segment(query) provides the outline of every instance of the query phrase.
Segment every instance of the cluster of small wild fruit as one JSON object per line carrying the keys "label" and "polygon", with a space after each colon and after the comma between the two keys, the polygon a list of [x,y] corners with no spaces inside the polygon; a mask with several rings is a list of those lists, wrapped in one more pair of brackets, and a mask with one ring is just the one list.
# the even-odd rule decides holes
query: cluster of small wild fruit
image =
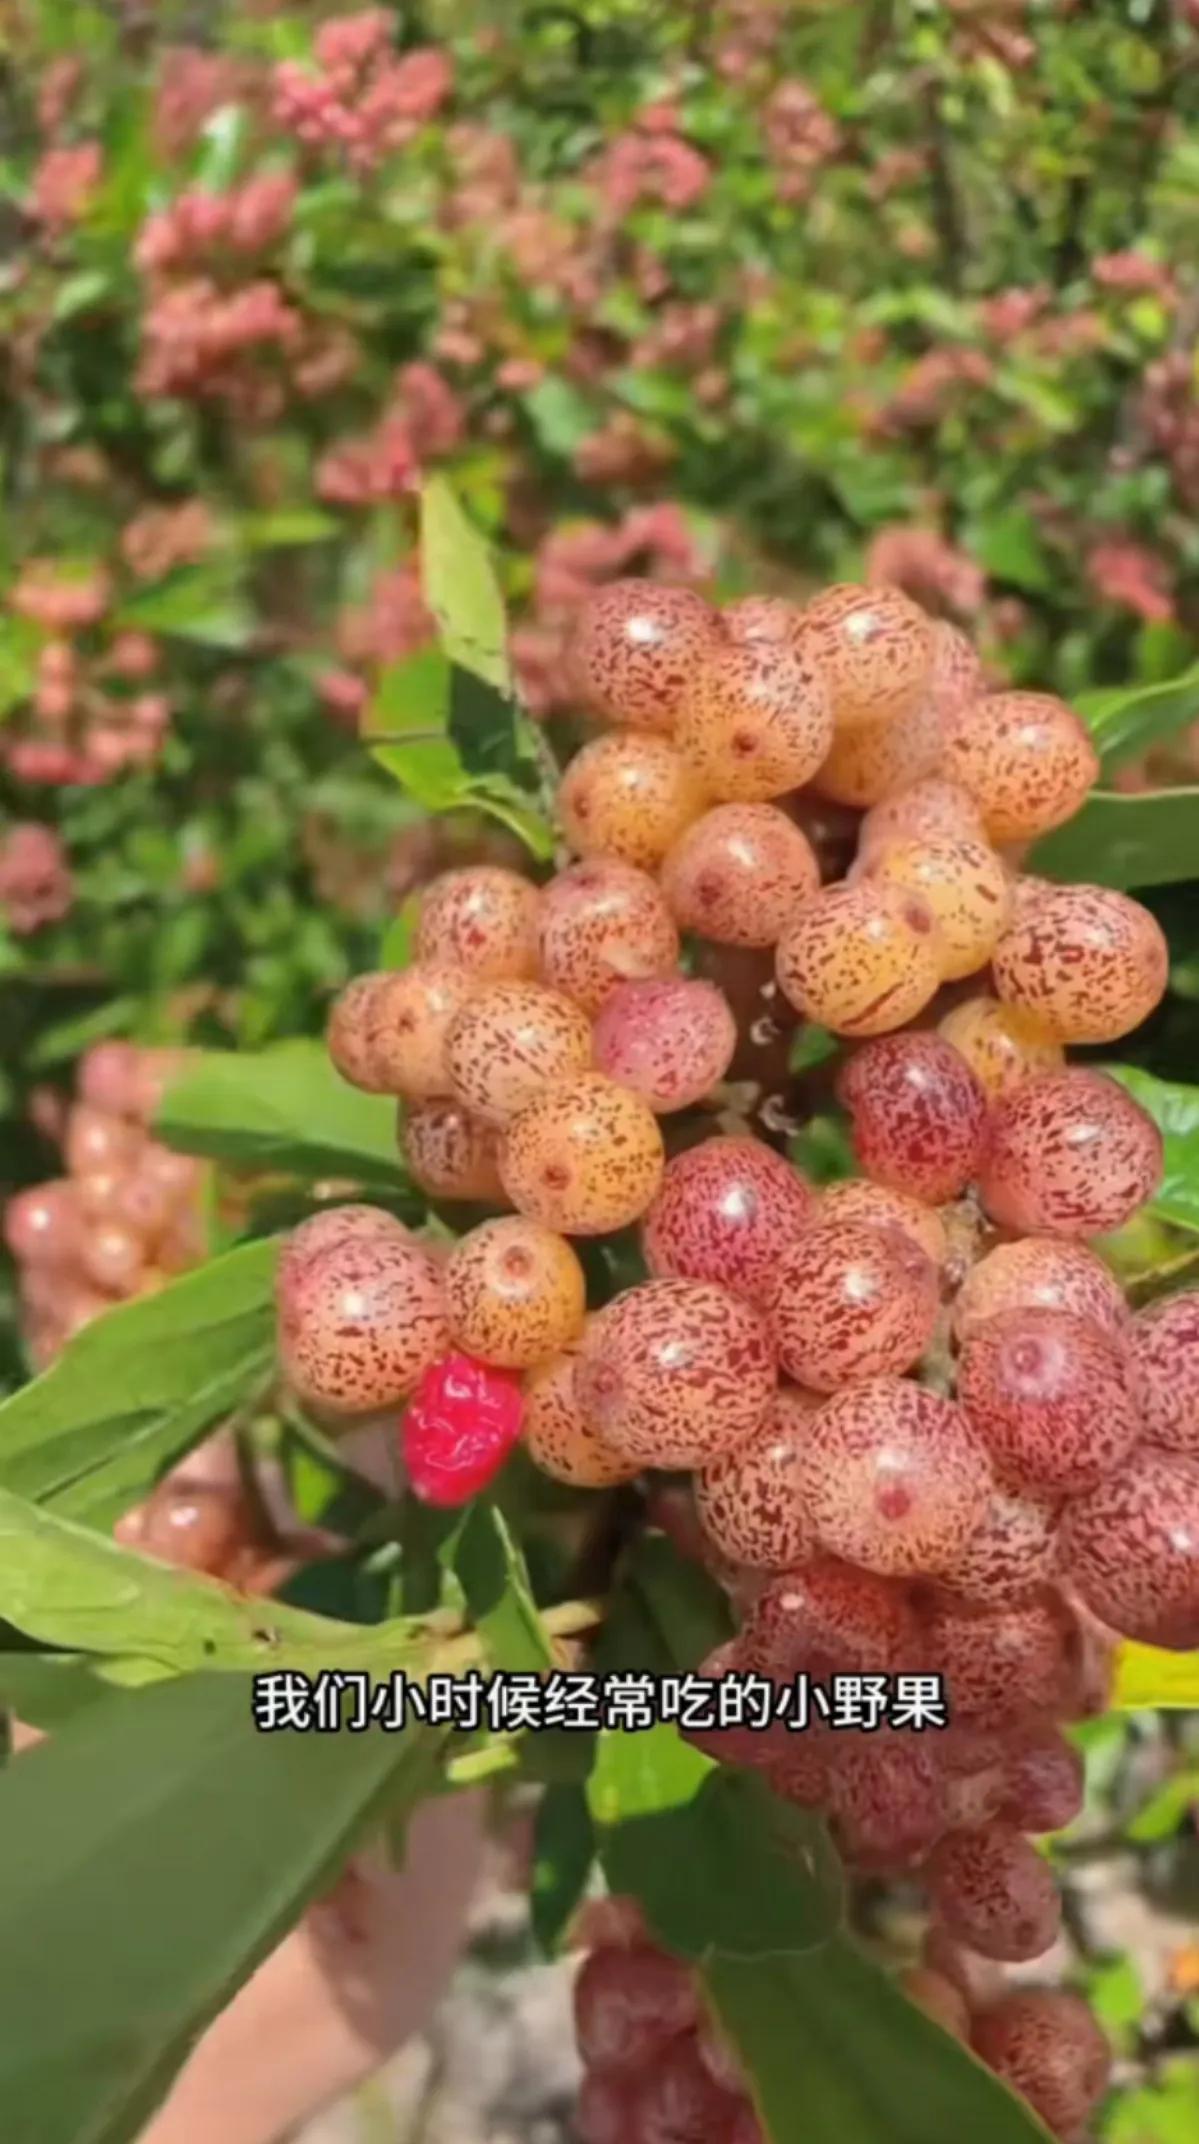
{"label": "cluster of small wild fruit", "polygon": [[[321,1212],[293,1237],[280,1268],[282,1362],[301,1398],[334,1420],[406,1405],[403,1436],[417,1492],[452,1503],[482,1487],[522,1432],[530,1455],[560,1480],[601,1488],[651,1469],[691,1471],[705,1539],[744,1620],[711,1672],[743,1667],[782,1678],[915,1669],[944,1677],[954,1720],[948,1733],[724,1735],[712,1746],[765,1768],[778,1791],[828,1812],[847,1861],[866,1869],[921,1869],[942,1930],[993,1960],[1036,1958],[1054,1938],[1060,1913],[1051,1871],[1026,1836],[1065,1824],[1079,1807],[1079,1767],[1059,1725],[1100,1701],[1112,1631],[1174,1648],[1199,1644],[1199,1296],[1179,1295],[1133,1319],[1110,1270],[1087,1242],[1121,1226],[1157,1188],[1163,1161],[1158,1128],[1114,1078],[1064,1063],[1064,1044],[1112,1042],[1148,1016],[1166,987],[1166,947],[1153,917],[1118,891],[1047,883],[1020,870],[1025,845],[1073,815],[1098,773],[1088,732],[1067,705],[1042,693],[987,692],[969,643],[892,590],[833,588],[800,612],[771,598],[714,611],[689,591],[625,581],[598,592],[579,617],[570,657],[578,701],[608,726],[566,767],[558,797],[561,834],[577,858],[542,887],[495,867],[447,872],[425,894],[410,968],[359,977],[334,1008],[329,1049],[347,1080],[402,1100],[401,1147],[429,1197],[512,1208],[433,1248],[371,1208]],[[760,966],[753,1041],[799,1017],[847,1041],[838,1083],[861,1176],[819,1190],[744,1116],[736,1076],[745,1027],[716,983],[680,967],[684,933],[696,967],[712,949]],[[576,1239],[636,1225],[649,1277],[589,1314]],[[825,884],[818,827],[830,804],[858,813],[849,869]]]}
{"label": "cluster of small wild fruit", "polygon": [[[764,2144],[764,2135],[733,2053],[705,2007],[692,1970],[653,1942],[633,1901],[614,1897],[584,1907],[576,1933],[588,1952],[574,1983],[576,2033],[585,2071],[575,2114],[579,2144]],[[1108,2044],[1084,2000],[1070,1992],[1029,1987],[979,1998],[965,1961],[943,1942],[927,1945],[937,1963],[914,1967],[902,1976],[904,1991],[944,2028],[966,2043],[1014,2089],[1021,2093],[1056,2135],[1075,2138],[1104,2093],[1110,2068]]]}
{"label": "cluster of small wild fruit", "polygon": [[52,1360],[73,1335],[114,1304],[150,1292],[203,1256],[204,1236],[200,1207],[200,1164],[156,1142],[148,1129],[165,1087],[180,1062],[178,1051],[140,1048],[122,1041],[95,1044],[81,1060],[76,1097],[60,1126],[65,1174],[12,1195],[4,1212],[5,1239],[18,1268],[22,1322],[31,1357],[40,1368]]}

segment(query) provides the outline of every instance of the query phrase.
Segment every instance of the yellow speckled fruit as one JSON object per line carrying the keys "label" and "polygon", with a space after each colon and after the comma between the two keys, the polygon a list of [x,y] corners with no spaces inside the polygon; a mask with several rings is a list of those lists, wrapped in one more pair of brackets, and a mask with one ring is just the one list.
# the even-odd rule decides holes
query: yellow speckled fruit
{"label": "yellow speckled fruit", "polygon": [[819,794],[841,804],[861,809],[877,806],[896,791],[933,773],[940,761],[944,742],[941,716],[932,700],[926,700],[899,721],[887,717],[836,734],[832,747],[815,776],[813,785]]}
{"label": "yellow speckled fruit", "polygon": [[581,1333],[585,1311],[585,1276],[576,1254],[561,1236],[522,1215],[487,1221],[461,1238],[448,1253],[443,1272],[446,1305],[453,1339],[465,1351],[499,1367],[526,1368],[557,1353]]}
{"label": "yellow speckled fruit", "polygon": [[763,803],[721,805],[697,818],[666,857],[661,874],[662,889],[679,926],[719,943],[756,947],[775,945],[793,910],[821,884],[819,862],[804,832],[776,805]]}
{"label": "yellow speckled fruit", "polygon": [[430,883],[422,898],[416,934],[417,958],[447,962],[488,980],[517,979],[534,976],[537,971],[536,921],[539,889],[517,873],[498,866],[471,866],[446,872]]}
{"label": "yellow speckled fruit", "polygon": [[899,589],[838,584],[825,590],[804,608],[797,630],[797,646],[810,653],[829,681],[834,722],[839,732],[906,718],[917,710],[929,690],[934,654],[933,621]]}
{"label": "yellow speckled fruit", "polygon": [[434,1100],[400,1113],[400,1147],[415,1183],[431,1197],[507,1205],[498,1167],[498,1135],[494,1128],[474,1117],[458,1100]]}
{"label": "yellow speckled fruit", "polygon": [[599,1074],[587,1074],[552,1089],[515,1117],[507,1127],[501,1147],[500,1172],[509,1199],[518,1210],[567,1235],[607,1234],[637,1220],[650,1204],[660,1183],[664,1165],[663,1140],[656,1116],[644,1101]]}
{"label": "yellow speckled fruit", "polygon": [[447,1032],[455,1016],[477,991],[477,979],[465,970],[443,962],[417,961],[406,969],[358,976],[340,995],[333,1008],[327,1031],[328,1052],[343,1078],[368,1091],[423,1101],[448,1092],[444,1053]]}
{"label": "yellow speckled fruit", "polygon": [[[530,1371],[525,1381],[524,1443],[530,1457],[548,1476],[576,1487],[602,1488],[630,1480],[640,1468],[617,1453],[594,1432],[584,1417],[575,1392],[575,1367],[581,1343],[577,1342]],[[596,1321],[594,1317],[586,1320],[584,1332],[589,1332]]]}
{"label": "yellow speckled fruit", "polygon": [[864,860],[892,841],[909,841],[919,839],[955,839],[986,840],[986,833],[981,813],[967,789],[941,775],[932,772],[889,795],[866,813],[859,831],[858,854]]}
{"label": "yellow speckled fruit", "polygon": [[864,1177],[841,1180],[831,1183],[820,1193],[819,1219],[843,1221],[897,1229],[921,1250],[938,1270],[943,1269],[948,1261],[950,1247],[945,1225],[936,1209],[907,1194],[873,1182]]}
{"label": "yellow speckled fruit", "polygon": [[650,875],[613,858],[586,861],[560,872],[541,892],[538,923],[543,979],[593,1015],[618,983],[673,974],[679,955],[679,933],[661,890]]}
{"label": "yellow speckled fruit", "polygon": [[471,1111],[488,1122],[502,1123],[534,1100],[546,1087],[589,1069],[592,1059],[591,1025],[584,1010],[567,996],[537,983],[509,982],[480,988],[452,1024],[445,1041],[445,1067],[449,1088]]}
{"label": "yellow speckled fruit", "polygon": [[982,993],[957,1004],[938,1024],[938,1032],[959,1051],[990,1095],[1006,1093],[1034,1073],[1058,1068],[1064,1061],[1063,1049],[1032,1016]]}
{"label": "yellow speckled fruit", "polygon": [[888,844],[868,862],[866,869],[877,880],[905,887],[923,897],[938,922],[944,945],[943,980],[956,980],[972,974],[987,964],[1008,922],[1012,904],[1011,877],[1005,865],[987,843],[966,839],[920,839]]}
{"label": "yellow speckled fruit", "polygon": [[697,668],[689,684],[676,728],[676,741],[709,793],[720,802],[760,802],[774,799],[808,782],[826,756],[833,738],[828,686],[814,662],[782,643],[754,641],[727,644],[710,654]]}
{"label": "yellow speckled fruit", "polygon": [[806,1018],[837,1033],[858,1036],[885,1034],[907,1024],[924,1008],[939,986],[944,958],[943,940],[927,903],[906,889],[866,879],[827,887],[799,908],[776,949],[777,978],[787,1000]]}
{"label": "yellow speckled fruit", "polygon": [[613,856],[640,868],[654,869],[685,829],[704,809],[708,799],[693,767],[666,738],[629,731],[611,733],[585,746],[568,765],[557,791],[557,814],[565,840],[579,856]]}
{"label": "yellow speckled fruit", "polygon": [[1049,694],[1013,690],[976,699],[947,719],[942,771],[968,789],[982,812],[990,839],[1000,843],[1023,842],[1063,824],[1078,810],[1099,775],[1099,760],[1089,733],[1081,718],[1064,702]]}
{"label": "yellow speckled fruit", "polygon": [[994,977],[999,997],[1037,1019],[1056,1039],[1066,1043],[1106,1043],[1124,1036],[1146,1019],[1164,995],[1168,978],[1168,946],[1159,924],[1146,908],[1123,893],[1106,887],[1077,884],[1047,887],[1039,898],[1028,899],[994,951]]}

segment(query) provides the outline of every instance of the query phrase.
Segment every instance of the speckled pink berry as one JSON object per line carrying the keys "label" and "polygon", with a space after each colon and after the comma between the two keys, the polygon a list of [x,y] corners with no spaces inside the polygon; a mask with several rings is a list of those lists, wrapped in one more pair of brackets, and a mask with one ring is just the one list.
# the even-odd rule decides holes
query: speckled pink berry
{"label": "speckled pink berry", "polygon": [[1098,756],[1085,723],[1065,702],[1043,692],[1011,691],[978,697],[946,720],[946,738],[941,772],[964,785],[980,806],[990,839],[1002,843],[1025,841],[1065,823],[1082,804],[1100,773]]}
{"label": "speckled pink berry", "polygon": [[1121,1343],[1129,1338],[1130,1314],[1117,1277],[1098,1255],[1081,1244],[1055,1238],[1023,1237],[1013,1242],[1000,1244],[975,1264],[965,1277],[954,1305],[954,1332],[961,1343],[987,1319],[1018,1309],[1045,1309],[1065,1311],[1090,1321]]}
{"label": "speckled pink berry", "polygon": [[661,873],[662,890],[679,927],[719,943],[762,947],[776,944],[797,905],[820,888],[820,867],[805,834],[784,811],[768,802],[719,805],[694,821],[666,856]]}
{"label": "speckled pink berry", "polygon": [[690,1107],[706,1098],[727,1075],[737,1043],[737,1027],[726,999],[713,983],[681,976],[622,983],[608,994],[595,1020],[593,1041],[596,1068],[643,1098],[656,1113],[665,1114]]}
{"label": "speckled pink berry", "polygon": [[553,1087],[513,1118],[504,1131],[500,1154],[500,1174],[509,1199],[518,1210],[565,1235],[607,1234],[639,1219],[653,1200],[662,1179],[665,1153],[656,1117],[642,1098],[595,1072]]}
{"label": "speckled pink berry", "polygon": [[940,1290],[936,1270],[921,1250],[897,1231],[842,1219],[816,1219],[781,1253],[766,1302],[780,1361],[791,1378],[813,1390],[827,1392],[879,1374],[906,1370],[917,1360],[929,1342],[937,1316]]}
{"label": "speckled pink berry", "polygon": [[478,988],[451,1023],[444,1041],[444,1073],[452,1093],[483,1122],[501,1124],[561,1080],[570,1079],[590,1068],[592,1060],[591,1026],[584,1010],[564,993],[533,982],[506,982]]}
{"label": "speckled pink berry", "polygon": [[832,741],[832,718],[827,686],[821,672],[792,646],[758,641],[749,643],[728,642],[708,654],[689,679],[675,732],[678,746],[711,796],[722,802],[764,802],[807,783],[825,759]]}
{"label": "speckled pink berry", "polygon": [[382,971],[357,977],[340,995],[331,1012],[326,1038],[330,1057],[343,1078],[366,1091],[395,1095],[418,1101],[446,1094],[448,1085],[444,1054],[447,1032],[457,1013],[469,1002],[479,985],[469,971],[443,962],[419,961],[402,971]]}
{"label": "speckled pink berry", "polygon": [[1139,1026],[1157,1006],[1167,987],[1169,956],[1165,937],[1155,918],[1142,905],[1110,887],[1076,885],[1048,887],[1005,932],[993,950],[993,971],[998,997],[1035,1018],[1057,1041],[1070,1044],[1111,1042]]}
{"label": "speckled pink berry", "polygon": [[933,1575],[952,1569],[962,1547],[985,1515],[994,1480],[991,1463],[963,1408],[933,1392],[898,1377],[880,1376],[835,1395],[816,1414],[805,1455],[803,1483],[813,1528],[825,1551],[885,1576]]}
{"label": "speckled pink berry", "polygon": [[840,1673],[885,1673],[910,1667],[919,1646],[919,1625],[905,1585],[825,1555],[815,1555],[771,1581],[762,1589],[748,1614],[739,1645],[746,1666],[786,1682],[803,1671],[819,1681]]}
{"label": "speckled pink berry", "polygon": [[698,664],[725,639],[718,613],[692,590],[631,577],[608,584],[589,597],[576,618],[567,650],[567,670],[574,688],[589,711],[609,721],[640,730],[668,734],[673,730],[683,695]]}
{"label": "speckled pink berry", "polygon": [[847,1178],[831,1183],[820,1192],[819,1217],[826,1222],[851,1222],[876,1228],[895,1229],[928,1258],[938,1273],[946,1266],[950,1256],[950,1241],[944,1222],[934,1208],[909,1195],[865,1178]]}
{"label": "speckled pink berry", "polygon": [[448,871],[429,883],[422,897],[415,944],[417,959],[448,963],[490,981],[532,977],[537,973],[537,938],[538,888],[517,873],[498,866],[478,865]]}
{"label": "speckled pink berry", "polygon": [[754,1300],[770,1286],[781,1253],[816,1214],[816,1194],[801,1173],[780,1154],[753,1138],[732,1135],[705,1140],[669,1160],[659,1191],[643,1222],[642,1241],[646,1261],[653,1275],[711,1281]]}
{"label": "speckled pink berry", "polygon": [[1144,1446],[1134,1461],[1067,1505],[1060,1530],[1062,1571],[1094,1615],[1120,1635],[1169,1649],[1190,1650],[1199,1647],[1199,1461],[1189,1456]]}
{"label": "speckled pink berry", "polygon": [[975,1327],[966,1340],[958,1363],[957,1394],[1002,1475],[1032,1490],[1071,1496],[1096,1484],[1124,1462],[1143,1433],[1136,1382],[1124,1342],[1084,1317],[1059,1309],[1022,1307],[994,1315]]}
{"label": "speckled pink berry", "polygon": [[1146,1437],[1157,1446],[1199,1457],[1199,1291],[1190,1290],[1160,1300],[1138,1314],[1131,1331],[1132,1358],[1138,1382]]}
{"label": "speckled pink berry", "polygon": [[413,1180],[432,1198],[504,1205],[508,1203],[498,1168],[498,1134],[495,1128],[475,1117],[457,1099],[427,1102],[400,1113],[400,1148]]}
{"label": "speckled pink berry", "polygon": [[601,1438],[629,1460],[657,1468],[701,1467],[747,1440],[764,1422],[777,1390],[775,1360],[766,1321],[749,1303],[712,1284],[683,1280],[653,1280],[617,1296],[584,1340],[575,1371],[576,1393],[586,1419]]}
{"label": "speckled pink berry", "polygon": [[1040,1957],[1055,1940],[1061,1921],[1061,1903],[1052,1866],[1013,1827],[995,1821],[973,1830],[954,1831],[935,1849],[928,1868],[929,1889],[936,1917],[952,1938],[987,1958],[1014,1963]]}
{"label": "speckled pink berry", "polygon": [[934,649],[932,622],[920,607],[898,589],[837,584],[822,591],[803,610],[796,638],[828,678],[836,728],[847,733],[871,723],[904,719],[915,713],[929,693]]}
{"label": "speckled pink berry", "polygon": [[416,1241],[401,1232],[394,1240],[374,1235],[345,1236],[299,1266],[283,1266],[279,1278],[279,1339],[281,1363],[289,1383],[303,1401],[336,1416],[357,1417],[396,1405],[412,1391],[424,1370],[444,1352],[449,1336],[442,1277],[436,1263]]}
{"label": "speckled pink berry", "polygon": [[803,1561],[813,1548],[800,1491],[800,1460],[811,1417],[819,1401],[817,1395],[791,1387],[781,1388],[763,1425],[749,1439],[699,1473],[696,1483],[696,1507],[702,1525],[720,1554],[735,1564],[770,1571],[786,1570]]}
{"label": "speckled pink berry", "polygon": [[1015,1988],[974,2015],[972,2041],[977,2056],[1029,2105],[1055,2135],[1081,2143],[1080,2132],[1107,2089],[1112,2060],[1107,2039],[1082,1996],[1062,1989]]}
{"label": "speckled pink berry", "polygon": [[1047,1589],[1022,1601],[1001,1605],[956,1601],[942,1594],[924,1618],[922,1650],[924,1668],[944,1679],[951,1719],[995,1729],[1032,1716],[1057,1712],[1069,1696],[1073,1670],[1080,1648],[1077,1622],[1059,1594]]}
{"label": "speckled pink berry", "polygon": [[538,934],[543,980],[594,1014],[617,983],[672,974],[679,956],[679,932],[658,884],[648,874],[615,859],[602,859],[580,864],[559,873],[541,892],[538,916]]}
{"label": "speckled pink berry", "polygon": [[958,839],[981,840],[986,838],[982,817],[970,793],[960,784],[933,772],[902,787],[868,810],[861,824],[859,835],[859,855],[865,859],[895,841],[917,841],[921,839]]}
{"label": "speckled pink berry", "polygon": [[1162,1135],[1145,1110],[1111,1077],[1090,1069],[1071,1068],[1032,1076],[992,1105],[977,1181],[983,1204],[993,1220],[1016,1233],[1086,1238],[1110,1232],[1126,1222],[1155,1191],[1161,1179],[1163,1160]]}
{"label": "speckled pink berry", "polygon": [[956,1597],[987,1607],[1001,1607],[1026,1600],[1054,1579],[1057,1568],[1057,1527],[1062,1500],[1017,1489],[997,1481],[983,1518],[961,1550],[951,1570],[941,1575],[941,1583]]}
{"label": "speckled pink berry", "polygon": [[985,1093],[961,1055],[938,1034],[915,1033],[880,1037],[857,1050],[842,1069],[837,1094],[851,1117],[853,1146],[860,1167],[870,1178],[936,1206],[958,1196],[977,1172],[988,1114]]}

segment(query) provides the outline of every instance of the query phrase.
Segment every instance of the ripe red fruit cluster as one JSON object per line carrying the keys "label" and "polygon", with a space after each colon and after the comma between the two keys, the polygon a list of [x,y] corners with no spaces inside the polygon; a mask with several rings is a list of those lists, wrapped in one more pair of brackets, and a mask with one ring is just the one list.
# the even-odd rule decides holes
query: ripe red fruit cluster
{"label": "ripe red fruit cluster", "polygon": [[[576,2037],[584,2068],[574,2130],[581,2144],[759,2144],[764,2134],[732,2052],[707,2012],[690,1968],[652,1942],[633,1901],[607,1898],[584,1909],[578,1933],[590,1946],[574,1983]],[[976,1999],[962,1956],[943,1938],[928,1947],[928,1961],[904,1974],[900,1982],[910,1999],[975,2053],[1027,2101],[1055,2136],[1076,2137],[1106,2090],[1110,2067],[1108,2043],[1084,2001],[1073,1993],[1027,1986],[985,2001]]]}
{"label": "ripe red fruit cluster", "polygon": [[[1098,771],[1087,729],[1063,702],[1039,693],[988,692],[968,642],[893,590],[833,588],[799,612],[771,598],[715,611],[689,590],[628,581],[600,589],[578,616],[569,659],[575,694],[601,727],[563,776],[561,829],[574,857],[543,887],[494,866],[446,872],[424,895],[411,967],[358,978],[334,1008],[328,1044],[346,1079],[401,1101],[401,1150],[429,1198],[510,1210],[472,1228],[440,1259],[390,1222],[385,1241],[347,1240],[334,1215],[303,1280],[299,1248],[282,1284],[284,1360],[310,1403],[352,1415],[399,1405],[451,1354],[524,1379],[524,1443],[547,1472],[575,1485],[606,1486],[653,1468],[691,1471],[708,1555],[745,1619],[712,1672],[940,1675],[954,1719],[949,1732],[725,1731],[713,1751],[764,1768],[778,1791],[827,1811],[847,1860],[863,1868],[921,1870],[937,1925],[992,1959],[1028,1960],[1053,1941],[1059,1909],[1050,1869],[1026,1836],[1067,1823],[1078,1807],[1080,1772],[1060,1725],[1101,1703],[1113,1632],[1176,1648],[1199,1644],[1199,1309],[1187,1295],[1133,1318],[1092,1240],[1129,1220],[1161,1179],[1162,1140],[1150,1117],[1112,1077],[1065,1063],[1066,1044],[1114,1042],[1151,1013],[1166,984],[1159,926],[1135,901],[1104,888],[1054,886],[1020,869],[1025,845],[1075,812]],[[772,1113],[745,1081],[794,1015],[845,1040],[838,1085],[860,1176],[820,1190],[759,1134]],[[575,1239],[604,1235],[638,1224],[648,1277],[589,1315]],[[857,828],[856,853],[839,879],[817,825],[831,806]]]}
{"label": "ripe red fruit cluster", "polygon": [[63,1175],[15,1194],[4,1208],[5,1239],[19,1270],[22,1322],[31,1357],[39,1367],[49,1363],[73,1335],[114,1304],[151,1291],[202,1258],[205,1234],[199,1204],[201,1165],[155,1141],[147,1130],[180,1053],[108,1041],[91,1047],[81,1062],[76,1099],[62,1122]]}

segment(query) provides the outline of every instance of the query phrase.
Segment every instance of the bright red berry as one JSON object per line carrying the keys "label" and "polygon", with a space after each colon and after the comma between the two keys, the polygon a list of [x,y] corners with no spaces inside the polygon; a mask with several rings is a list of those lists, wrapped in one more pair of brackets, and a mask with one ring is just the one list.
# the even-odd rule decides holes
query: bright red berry
{"label": "bright red berry", "polygon": [[525,1402],[518,1377],[464,1354],[454,1353],[441,1358],[426,1371],[402,1420],[403,1453],[412,1490],[422,1501],[445,1508],[461,1505],[483,1490],[499,1471],[520,1436]]}

